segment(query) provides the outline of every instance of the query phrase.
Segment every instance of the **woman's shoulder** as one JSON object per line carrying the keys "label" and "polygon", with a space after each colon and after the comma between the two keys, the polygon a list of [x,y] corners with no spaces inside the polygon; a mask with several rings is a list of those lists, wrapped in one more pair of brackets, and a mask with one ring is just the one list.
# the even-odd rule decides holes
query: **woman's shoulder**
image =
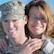
{"label": "woman's shoulder", "polygon": [[54,45],[54,38],[51,38],[50,42],[51,41]]}
{"label": "woman's shoulder", "polygon": [[53,43],[54,45],[54,38],[47,38],[47,41]]}
{"label": "woman's shoulder", "polygon": [[45,44],[44,42],[45,46],[43,49],[43,51],[47,54],[52,52],[54,48],[54,38],[48,38],[47,37],[46,42]]}

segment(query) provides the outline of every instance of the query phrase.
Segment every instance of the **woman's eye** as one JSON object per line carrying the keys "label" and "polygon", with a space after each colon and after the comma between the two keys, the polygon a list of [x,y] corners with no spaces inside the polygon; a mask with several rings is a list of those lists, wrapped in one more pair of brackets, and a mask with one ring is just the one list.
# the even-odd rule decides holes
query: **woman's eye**
{"label": "woman's eye", "polygon": [[40,18],[43,20],[44,20],[44,18]]}

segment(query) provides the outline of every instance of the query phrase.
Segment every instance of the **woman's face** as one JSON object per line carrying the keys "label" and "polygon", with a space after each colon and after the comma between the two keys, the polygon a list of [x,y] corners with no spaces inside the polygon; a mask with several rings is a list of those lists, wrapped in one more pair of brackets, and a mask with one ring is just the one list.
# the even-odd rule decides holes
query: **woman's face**
{"label": "woman's face", "polygon": [[34,38],[36,35],[39,35],[43,33],[46,29],[46,24],[47,26],[45,19],[41,17],[41,16],[37,8],[38,7],[32,7],[30,10],[29,14],[28,25],[27,25],[30,32],[30,34],[32,34]]}

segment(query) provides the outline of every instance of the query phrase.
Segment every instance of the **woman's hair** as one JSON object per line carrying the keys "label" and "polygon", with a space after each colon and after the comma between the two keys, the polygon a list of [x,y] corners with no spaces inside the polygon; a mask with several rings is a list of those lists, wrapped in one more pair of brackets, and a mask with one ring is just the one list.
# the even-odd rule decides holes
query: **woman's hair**
{"label": "woman's hair", "polygon": [[[33,6],[37,7],[40,14],[46,21],[47,25],[47,27],[45,31],[45,35],[48,37],[50,37],[52,35],[53,27],[54,27],[53,22],[54,22],[51,11],[47,3],[43,0],[33,0],[29,2],[25,7],[25,15],[27,15],[29,20],[29,15],[30,10]],[[27,27],[27,25],[25,26]],[[27,28],[27,29],[28,29],[29,28]]]}

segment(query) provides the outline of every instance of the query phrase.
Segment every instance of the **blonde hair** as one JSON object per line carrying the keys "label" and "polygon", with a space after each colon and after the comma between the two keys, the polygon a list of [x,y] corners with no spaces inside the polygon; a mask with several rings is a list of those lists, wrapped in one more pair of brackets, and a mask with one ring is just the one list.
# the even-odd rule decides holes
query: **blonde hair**
{"label": "blonde hair", "polygon": [[46,31],[45,29],[45,33],[46,37],[51,37],[52,35],[52,33],[54,25],[53,26],[54,22],[53,17],[52,18],[52,13],[47,3],[43,0],[40,0],[37,2],[32,1],[25,6],[25,15],[29,16],[28,15],[30,10],[33,6],[37,7],[42,17],[46,20],[47,26]]}

